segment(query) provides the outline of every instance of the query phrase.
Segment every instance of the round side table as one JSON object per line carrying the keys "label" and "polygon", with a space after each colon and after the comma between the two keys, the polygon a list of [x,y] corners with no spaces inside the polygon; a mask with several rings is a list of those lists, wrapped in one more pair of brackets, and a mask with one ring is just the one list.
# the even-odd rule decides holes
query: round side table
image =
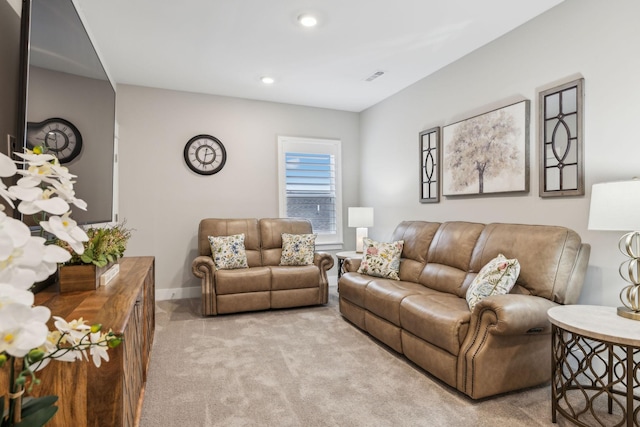
{"label": "round side table", "polygon": [[640,411],[640,396],[634,394],[634,390],[640,390],[640,321],[631,320],[617,315],[615,307],[580,305],[568,305],[550,308],[547,313],[552,326],[552,423],[556,422],[557,412],[575,424],[580,426],[597,425],[639,426],[638,415]]}
{"label": "round side table", "polygon": [[343,272],[343,264],[345,259],[349,258],[358,259],[362,259],[363,255],[363,253],[361,252],[349,251],[342,251],[344,252],[340,252],[336,253],[336,257],[338,261],[338,278],[339,280]]}

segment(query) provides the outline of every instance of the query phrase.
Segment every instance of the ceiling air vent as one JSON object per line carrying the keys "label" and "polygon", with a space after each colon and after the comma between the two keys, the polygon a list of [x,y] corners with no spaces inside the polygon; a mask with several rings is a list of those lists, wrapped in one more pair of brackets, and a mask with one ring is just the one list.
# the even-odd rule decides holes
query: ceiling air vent
{"label": "ceiling air vent", "polygon": [[368,82],[372,81],[385,74],[384,73],[383,71],[377,71],[367,78],[365,80]]}

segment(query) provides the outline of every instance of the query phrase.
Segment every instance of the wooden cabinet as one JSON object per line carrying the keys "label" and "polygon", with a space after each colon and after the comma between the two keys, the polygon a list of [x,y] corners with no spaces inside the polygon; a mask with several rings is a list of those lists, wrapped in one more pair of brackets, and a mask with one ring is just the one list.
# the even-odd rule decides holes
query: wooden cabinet
{"label": "wooden cabinet", "polygon": [[43,382],[34,388],[32,395],[40,396],[53,394],[59,396],[58,412],[47,425],[52,427],[85,426],[136,426],[139,420],[155,325],[154,257],[126,257],[120,260],[120,274],[106,286],[102,286],[94,291],[59,293],[55,284],[36,295],[36,305],[47,305],[54,315],[70,320],[82,317],[90,324],[101,323],[103,327],[122,334],[125,339],[119,347],[109,350],[109,361],[96,368],[91,361],[69,363],[53,361],[37,375]]}

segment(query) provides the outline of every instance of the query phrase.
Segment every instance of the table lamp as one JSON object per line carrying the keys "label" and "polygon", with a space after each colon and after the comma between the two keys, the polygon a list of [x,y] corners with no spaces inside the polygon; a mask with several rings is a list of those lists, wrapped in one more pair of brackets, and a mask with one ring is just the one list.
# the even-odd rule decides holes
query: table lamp
{"label": "table lamp", "polygon": [[356,252],[361,253],[363,252],[363,238],[368,236],[368,227],[373,226],[373,207],[348,207],[348,227],[356,227]]}
{"label": "table lamp", "polygon": [[593,184],[592,188],[588,230],[605,230],[628,231],[620,239],[618,245],[620,252],[628,258],[619,265],[619,273],[623,280],[631,284],[620,291],[620,297],[623,307],[618,307],[617,314],[623,317],[640,321],[640,230],[640,189],[640,180],[634,178],[633,180]]}

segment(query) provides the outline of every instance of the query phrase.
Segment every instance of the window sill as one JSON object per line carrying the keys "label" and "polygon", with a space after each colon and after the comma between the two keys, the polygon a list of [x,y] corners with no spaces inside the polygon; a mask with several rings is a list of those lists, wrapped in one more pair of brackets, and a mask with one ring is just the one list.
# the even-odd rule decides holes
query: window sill
{"label": "window sill", "polygon": [[315,246],[317,250],[322,251],[339,250],[343,249],[343,243],[341,242],[330,242],[326,243],[316,243],[316,245]]}

